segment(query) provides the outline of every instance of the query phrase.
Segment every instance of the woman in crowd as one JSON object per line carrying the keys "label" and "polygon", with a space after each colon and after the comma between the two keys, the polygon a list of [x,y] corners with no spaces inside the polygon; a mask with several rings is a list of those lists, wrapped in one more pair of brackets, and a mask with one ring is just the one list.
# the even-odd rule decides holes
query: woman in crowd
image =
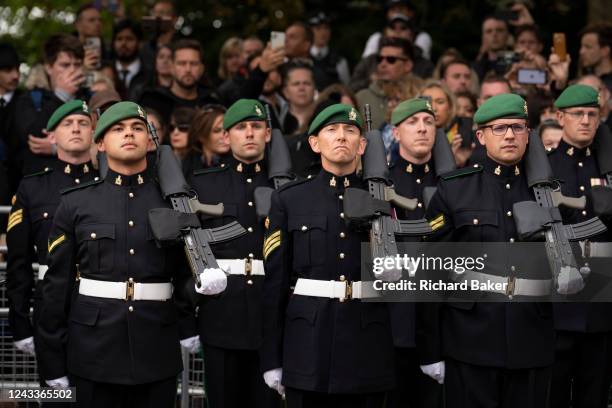
{"label": "woman in crowd", "polygon": [[176,156],[182,161],[191,160],[190,156],[199,156],[199,148],[193,135],[189,135],[189,129],[196,112],[193,108],[183,107],[179,107],[172,111],[169,128],[169,138],[170,144]]}
{"label": "woman in crowd", "polygon": [[172,51],[168,45],[163,45],[158,48],[156,55],[155,64],[155,71],[156,73],[154,86],[159,86],[169,88],[172,84]]}
{"label": "woman in crowd", "polygon": [[217,166],[229,152],[230,147],[227,135],[223,128],[223,120],[226,109],[220,105],[209,105],[201,109],[196,111],[188,130],[188,140],[193,140],[195,144],[194,151],[199,153],[190,155],[183,161],[183,170],[186,176],[199,169]]}
{"label": "woman in crowd", "polygon": [[244,67],[246,61],[244,61],[242,57],[243,41],[237,37],[231,37],[225,41],[220,51],[219,58],[219,65],[217,73],[220,83],[231,79],[240,74],[240,70]]}

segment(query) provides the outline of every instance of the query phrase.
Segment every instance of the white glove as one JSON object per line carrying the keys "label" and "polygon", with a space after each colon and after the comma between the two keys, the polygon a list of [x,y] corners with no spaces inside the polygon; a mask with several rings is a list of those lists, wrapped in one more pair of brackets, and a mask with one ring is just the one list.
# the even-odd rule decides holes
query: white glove
{"label": "white glove", "polygon": [[63,377],[51,380],[45,380],[46,384],[50,387],[56,389],[64,389],[69,387],[69,382],[68,377],[65,376]]}
{"label": "white glove", "polygon": [[201,345],[200,342],[199,336],[195,336],[184,339],[181,339],[180,342],[181,346],[191,353],[197,353],[199,350]]}
{"label": "white glove", "polygon": [[557,288],[557,292],[564,295],[575,294],[581,291],[585,287],[583,276],[575,267],[565,266],[561,268],[561,270],[556,279]]}
{"label": "white glove", "polygon": [[29,337],[24,339],[20,340],[14,342],[14,346],[19,350],[29,355],[34,356],[35,354],[35,348],[34,341],[33,337]]}
{"label": "white glove", "polygon": [[267,384],[269,388],[276,390],[284,399],[285,396],[285,387],[281,384],[282,380],[282,368],[277,368],[265,372],[263,375],[265,383]]}
{"label": "white glove", "polygon": [[439,362],[427,365],[421,365],[420,368],[423,373],[437,381],[440,385],[444,383],[445,371],[445,364],[444,360]]}
{"label": "white glove", "polygon": [[[375,278],[386,282],[394,282],[399,280],[402,276],[402,268],[395,268],[390,269],[382,268],[383,270],[379,272],[374,272]],[[385,257],[383,263],[384,266],[388,258],[393,259],[393,265],[395,265],[395,257]]]}
{"label": "white glove", "polygon": [[201,286],[198,288],[197,284],[195,287],[195,291],[203,295],[214,295],[218,294],[222,292],[226,289],[227,285],[227,277],[225,273],[222,269],[216,268],[207,268],[200,274]]}

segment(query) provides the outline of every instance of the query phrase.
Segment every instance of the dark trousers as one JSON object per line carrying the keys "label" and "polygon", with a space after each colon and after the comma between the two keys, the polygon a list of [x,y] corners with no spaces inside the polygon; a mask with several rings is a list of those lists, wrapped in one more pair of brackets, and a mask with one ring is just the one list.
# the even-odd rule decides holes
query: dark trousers
{"label": "dark trousers", "polygon": [[205,384],[208,408],[236,408],[240,407],[271,408],[279,408],[281,399],[276,391],[271,389],[265,384],[260,368],[259,356],[257,350],[237,350],[225,349],[203,344]]}
{"label": "dark trousers", "polygon": [[385,403],[385,392],[374,393],[354,394],[329,394],[302,390],[286,387],[286,392],[287,408],[382,408]]}
{"label": "dark trousers", "polygon": [[415,348],[399,348],[395,347],[395,354],[396,380],[396,388],[388,394],[386,407],[391,408],[438,408],[442,407],[442,386],[421,371]]}
{"label": "dark trousers", "polygon": [[70,376],[70,385],[76,387],[76,397],[77,401],[74,405],[74,408],[172,408],[175,406],[177,397],[177,377],[173,377],[155,382],[133,385],[113,384],[97,382],[80,377],[74,376]]}
{"label": "dark trousers", "polygon": [[553,371],[550,408],[603,408],[607,407],[609,389],[611,381],[612,337],[611,333],[584,333],[564,331],[558,331],[556,345],[556,359]]}
{"label": "dark trousers", "polygon": [[551,367],[524,369],[512,369],[477,366],[461,362],[447,358],[445,376],[446,408],[544,408],[548,407],[550,387]]}

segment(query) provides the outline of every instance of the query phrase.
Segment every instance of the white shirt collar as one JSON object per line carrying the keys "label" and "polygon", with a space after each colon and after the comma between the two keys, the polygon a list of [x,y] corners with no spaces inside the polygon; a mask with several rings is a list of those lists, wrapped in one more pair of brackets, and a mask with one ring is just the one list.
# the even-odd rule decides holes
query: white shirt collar
{"label": "white shirt collar", "polygon": [[127,75],[127,79],[126,81],[128,86],[133,78],[139,72],[141,67],[141,63],[140,58],[138,58],[125,67],[118,61],[115,62],[115,66],[117,71],[119,75],[119,80],[123,79],[122,76],[122,71],[126,70],[128,71]]}
{"label": "white shirt collar", "polygon": [[12,92],[8,92],[3,95],[0,95],[0,97],[4,99],[6,106],[11,101],[14,95],[14,91],[10,91]]}

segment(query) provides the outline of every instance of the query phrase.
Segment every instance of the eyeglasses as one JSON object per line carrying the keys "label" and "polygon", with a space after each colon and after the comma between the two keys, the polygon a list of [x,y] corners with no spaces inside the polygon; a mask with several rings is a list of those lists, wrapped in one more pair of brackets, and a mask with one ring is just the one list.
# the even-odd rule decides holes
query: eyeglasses
{"label": "eyeglasses", "polygon": [[569,115],[572,119],[576,120],[580,120],[586,115],[589,121],[593,121],[599,118],[599,114],[596,112],[592,112],[576,111],[572,112],[564,110],[562,112]]}
{"label": "eyeglasses", "polygon": [[520,135],[524,134],[528,132],[528,126],[525,124],[520,124],[517,123],[513,124],[497,124],[493,125],[481,126],[480,129],[491,128],[492,134],[496,136],[502,136],[506,135],[508,128],[511,128],[515,136],[516,135]]}
{"label": "eyeglasses", "polygon": [[169,127],[169,132],[171,133],[176,129],[181,132],[188,132],[189,128],[189,125],[185,124],[178,125],[172,124],[170,124]]}
{"label": "eyeglasses", "polygon": [[392,65],[396,63],[398,61],[407,61],[407,58],[403,57],[393,56],[386,56],[378,55],[377,54],[376,59],[377,64],[380,64],[383,60]]}

